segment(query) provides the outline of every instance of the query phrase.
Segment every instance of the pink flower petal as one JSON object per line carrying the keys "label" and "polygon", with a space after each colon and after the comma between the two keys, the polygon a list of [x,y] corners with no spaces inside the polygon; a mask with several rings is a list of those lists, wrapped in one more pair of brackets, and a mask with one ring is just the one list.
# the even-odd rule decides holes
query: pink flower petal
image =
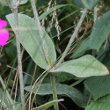
{"label": "pink flower petal", "polygon": [[6,26],[7,26],[7,21],[5,20],[0,19],[0,29],[1,29]]}
{"label": "pink flower petal", "polygon": [[2,46],[6,45],[8,40],[9,40],[9,34],[8,30],[2,29],[0,31],[0,46]]}

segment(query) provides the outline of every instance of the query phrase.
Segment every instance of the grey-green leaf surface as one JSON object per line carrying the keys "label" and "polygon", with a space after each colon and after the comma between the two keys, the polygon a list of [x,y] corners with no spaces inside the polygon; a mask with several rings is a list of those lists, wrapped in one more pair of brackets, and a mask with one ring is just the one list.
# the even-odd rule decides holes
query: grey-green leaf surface
{"label": "grey-green leaf surface", "polygon": [[[101,98],[96,101],[91,102],[86,108],[85,110],[110,110],[110,95],[108,95],[106,96]],[[99,92],[100,92],[100,91],[99,90]]]}
{"label": "grey-green leaf surface", "polygon": [[[57,94],[60,95],[65,95],[72,99],[78,106],[85,107],[87,102],[86,101],[82,94],[76,89],[70,86],[61,84],[57,84],[56,89],[57,87]],[[41,84],[40,89],[39,87],[39,91],[37,86],[34,86],[34,89],[32,89],[32,86],[29,86],[25,87],[25,90],[31,92],[32,92],[39,95],[47,95],[52,94],[52,89],[51,84],[47,83],[45,84]],[[37,90],[37,94],[36,92]]]}
{"label": "grey-green leaf surface", "polygon": [[92,49],[98,51],[104,42],[107,38],[110,32],[110,11],[108,12],[107,12],[102,16],[96,20],[96,21],[93,26],[92,31],[89,37],[82,42],[79,46],[74,52],[72,56],[72,57],[76,57],[81,55],[82,54],[86,51]]}
{"label": "grey-green leaf surface", "polygon": [[[51,39],[48,35],[44,30],[41,32],[44,32],[43,41],[42,40],[39,34],[38,28],[35,23],[34,19],[26,15],[18,13],[20,14],[18,14],[19,30],[18,28],[19,32],[19,36],[18,39],[19,41],[22,45],[32,58],[34,62],[42,68],[46,69],[49,65],[55,63],[56,59],[56,54],[54,45]],[[12,28],[16,35],[16,28],[15,28],[16,26],[14,16],[13,14],[10,14],[6,16]],[[45,54],[43,48],[43,43],[41,42],[45,41],[47,49],[46,47],[45,51],[49,50],[48,51],[48,59],[46,59]]]}
{"label": "grey-green leaf surface", "polygon": [[85,7],[86,8],[90,9],[94,7],[99,1],[100,0],[81,0],[83,4]]}
{"label": "grey-green leaf surface", "polygon": [[56,72],[66,72],[71,74],[77,77],[87,77],[96,76],[100,76],[109,74],[109,72],[107,68],[100,62],[95,58],[93,56],[89,55],[86,55],[84,56],[74,60],[67,61],[63,63],[58,67],[56,67],[58,68],[53,71]]}
{"label": "grey-green leaf surface", "polygon": [[90,92],[92,95],[94,99],[95,100],[99,98],[108,94],[110,94],[110,75],[106,76],[100,77],[93,77],[86,79],[86,81],[84,83],[86,87]]}

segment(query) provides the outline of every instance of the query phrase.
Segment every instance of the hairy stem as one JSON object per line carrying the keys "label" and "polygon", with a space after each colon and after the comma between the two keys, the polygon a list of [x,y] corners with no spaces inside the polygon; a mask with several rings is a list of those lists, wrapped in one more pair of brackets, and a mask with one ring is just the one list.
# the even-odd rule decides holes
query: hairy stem
{"label": "hairy stem", "polygon": [[[56,87],[56,78],[55,74],[51,73],[50,77],[52,86],[53,98],[54,100],[58,100]],[[54,109],[57,110],[59,110],[58,102],[57,101],[54,105]]]}
{"label": "hairy stem", "polygon": [[20,90],[21,100],[22,106],[22,110],[25,110],[25,102],[24,89],[23,73],[22,68],[22,57],[21,52],[20,43],[18,39],[19,35],[19,27],[18,14],[18,7],[19,3],[18,5],[18,0],[13,0],[12,4],[13,2],[11,9],[12,7],[12,10],[14,14],[16,26],[16,45],[17,49],[18,61],[18,72],[19,76]]}
{"label": "hairy stem", "polygon": [[36,26],[37,28],[38,26],[38,29],[41,40],[42,45],[40,46],[42,46],[42,50],[46,61],[48,65],[51,65],[51,62],[49,60],[48,50],[46,42],[45,41],[45,37],[44,39],[45,35],[44,30],[43,30],[39,20],[38,12],[35,4],[35,0],[30,0],[33,12],[35,20]]}

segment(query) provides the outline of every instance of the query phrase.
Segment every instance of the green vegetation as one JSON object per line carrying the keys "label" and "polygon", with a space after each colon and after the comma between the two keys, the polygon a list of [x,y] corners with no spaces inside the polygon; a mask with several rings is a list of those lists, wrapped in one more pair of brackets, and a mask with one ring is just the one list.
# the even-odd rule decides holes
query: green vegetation
{"label": "green vegetation", "polygon": [[109,73],[110,65],[110,11],[109,0],[0,0],[0,18],[8,21],[8,25],[6,28],[10,33],[10,38],[6,45],[0,48],[0,110],[109,110],[110,106],[110,77]]}

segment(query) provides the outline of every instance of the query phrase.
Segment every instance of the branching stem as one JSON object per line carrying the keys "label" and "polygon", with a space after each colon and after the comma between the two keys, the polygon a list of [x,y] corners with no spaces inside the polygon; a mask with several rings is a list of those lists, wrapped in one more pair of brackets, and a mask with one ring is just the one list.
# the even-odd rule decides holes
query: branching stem
{"label": "branching stem", "polygon": [[14,14],[16,26],[16,45],[17,49],[18,63],[18,72],[19,76],[20,90],[21,100],[22,106],[22,110],[25,110],[25,102],[24,89],[23,73],[22,68],[22,58],[20,44],[19,39],[18,41],[19,35],[19,27],[18,14],[18,7],[19,3],[18,5],[18,0],[13,0],[12,5],[12,7],[11,7]]}
{"label": "branching stem", "polygon": [[68,52],[71,46],[78,34],[78,32],[82,24],[87,13],[87,9],[85,9],[82,11],[82,15],[77,25],[73,34],[72,35],[66,48],[62,55],[62,57],[61,57],[56,65],[57,68],[61,63],[62,63]]}

